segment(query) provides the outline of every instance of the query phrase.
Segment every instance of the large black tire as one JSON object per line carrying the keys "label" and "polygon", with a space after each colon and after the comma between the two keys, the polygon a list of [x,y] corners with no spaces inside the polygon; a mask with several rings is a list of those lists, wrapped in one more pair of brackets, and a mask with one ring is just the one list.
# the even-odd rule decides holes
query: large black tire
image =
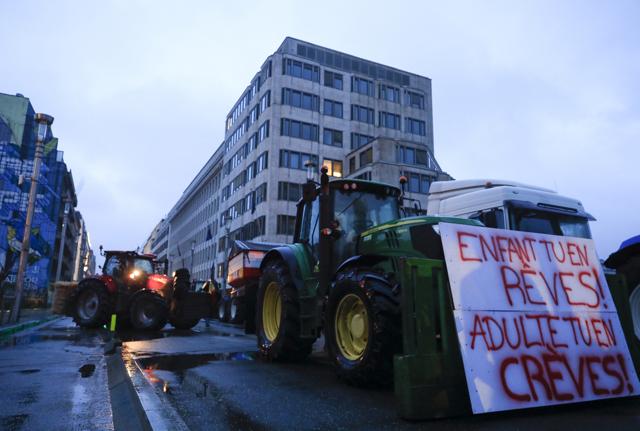
{"label": "large black tire", "polygon": [[257,294],[256,330],[258,347],[262,356],[270,360],[299,361],[303,360],[311,353],[312,345],[315,339],[300,338],[300,307],[297,289],[291,278],[288,267],[283,261],[277,260],[268,265],[262,273]]}
{"label": "large black tire", "polygon": [[80,326],[86,328],[96,328],[105,325],[109,320],[114,308],[113,298],[109,293],[104,285],[98,281],[89,281],[82,284],[79,288],[74,300],[73,309],[73,320]]}
{"label": "large black tire", "polygon": [[190,329],[197,325],[201,318],[186,317],[182,316],[172,316],[169,318],[169,322],[174,328],[182,330]]}
{"label": "large black tire", "polygon": [[217,317],[219,321],[224,322],[228,322],[229,320],[229,301],[221,297],[218,301],[217,306]]}
{"label": "large black tire", "polygon": [[131,323],[134,329],[141,330],[160,330],[166,325],[168,317],[168,308],[165,300],[157,294],[149,292],[143,292],[134,298],[130,306],[129,314]]}
{"label": "large black tire", "polygon": [[239,298],[235,297],[230,299],[229,306],[229,320],[231,323],[238,324],[244,321],[245,312],[244,301]]}
{"label": "large black tire", "polygon": [[393,356],[401,351],[401,318],[398,306],[398,299],[392,292],[392,287],[384,277],[368,269],[351,269],[337,275],[328,299],[325,337],[329,355],[339,377],[350,384],[358,386],[389,386],[393,381]]}

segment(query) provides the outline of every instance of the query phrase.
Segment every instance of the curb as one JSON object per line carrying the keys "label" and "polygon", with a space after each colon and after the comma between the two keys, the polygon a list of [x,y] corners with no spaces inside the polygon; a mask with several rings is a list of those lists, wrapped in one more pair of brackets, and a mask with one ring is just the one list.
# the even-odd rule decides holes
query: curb
{"label": "curb", "polygon": [[6,337],[15,334],[24,330],[32,328],[59,318],[59,316],[52,316],[45,319],[29,321],[8,327],[2,328],[0,330],[0,338]]}
{"label": "curb", "polygon": [[139,399],[127,372],[122,356],[122,352],[121,347],[116,347],[114,353],[107,357],[107,367],[108,385],[110,397],[114,428],[116,430],[139,430],[150,431],[152,429],[144,409]]}

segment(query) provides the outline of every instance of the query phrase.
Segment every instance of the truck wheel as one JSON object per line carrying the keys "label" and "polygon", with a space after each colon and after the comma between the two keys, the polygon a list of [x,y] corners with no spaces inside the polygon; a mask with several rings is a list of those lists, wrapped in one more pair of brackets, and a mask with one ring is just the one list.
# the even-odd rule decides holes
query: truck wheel
{"label": "truck wheel", "polygon": [[230,302],[229,309],[229,321],[236,324],[240,323],[244,321],[244,305],[240,299],[236,298],[232,298]]}
{"label": "truck wheel", "polygon": [[218,302],[218,309],[217,314],[219,321],[224,322],[228,322],[229,320],[228,305],[228,301],[221,298]]}
{"label": "truck wheel", "polygon": [[314,339],[300,339],[299,305],[297,289],[291,279],[287,266],[281,261],[276,261],[267,266],[263,272],[257,294],[257,306],[256,323],[258,348],[261,354],[268,359],[297,361],[305,359],[311,352]]}
{"label": "truck wheel", "polygon": [[100,282],[90,282],[84,284],[79,290],[76,296],[73,319],[79,326],[87,328],[96,328],[102,326],[108,322],[112,313],[113,307],[112,298],[106,288]]}
{"label": "truck wheel", "polygon": [[138,295],[133,301],[130,307],[130,318],[132,326],[136,329],[141,330],[161,330],[166,324],[168,316],[168,309],[165,300],[156,294],[144,292]]}
{"label": "truck wheel", "polygon": [[[397,307],[397,303],[392,297],[390,285],[376,273],[355,270],[347,273],[338,274],[336,282],[329,295],[327,310],[326,336],[329,355],[334,364],[338,376],[349,383],[358,386],[389,386],[393,379],[393,355],[401,351],[401,322]],[[388,296],[380,292],[389,292]]]}

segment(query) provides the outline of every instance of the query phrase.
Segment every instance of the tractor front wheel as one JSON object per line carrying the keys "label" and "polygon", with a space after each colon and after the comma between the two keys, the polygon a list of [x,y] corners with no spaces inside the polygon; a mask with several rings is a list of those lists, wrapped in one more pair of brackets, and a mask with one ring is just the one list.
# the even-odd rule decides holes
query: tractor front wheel
{"label": "tractor front wheel", "polygon": [[164,299],[157,294],[144,292],[138,295],[132,302],[130,308],[130,320],[133,327],[139,330],[160,330],[166,325],[168,317],[168,308]]}
{"label": "tractor front wheel", "polygon": [[374,272],[353,270],[346,273],[338,274],[335,284],[329,296],[327,308],[326,336],[329,355],[340,378],[355,386],[389,386],[393,379],[393,355],[401,351],[400,316],[397,310],[397,302],[391,291],[391,287],[384,278]]}
{"label": "tractor front wheel", "polygon": [[300,309],[297,289],[292,280],[288,268],[283,261],[275,261],[267,266],[263,272],[257,294],[257,310],[256,319],[258,348],[261,354],[268,359],[297,361],[305,359],[311,352],[314,339],[304,339],[300,337],[300,323],[299,319]]}
{"label": "tractor front wheel", "polygon": [[73,319],[79,326],[87,328],[96,328],[102,326],[108,322],[113,310],[112,299],[105,286],[98,282],[89,282],[80,287],[76,296],[75,307],[73,315]]}

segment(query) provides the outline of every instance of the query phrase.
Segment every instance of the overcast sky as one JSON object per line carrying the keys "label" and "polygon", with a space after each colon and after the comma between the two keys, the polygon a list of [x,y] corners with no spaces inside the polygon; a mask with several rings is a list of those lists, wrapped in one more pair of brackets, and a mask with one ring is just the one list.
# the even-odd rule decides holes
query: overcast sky
{"label": "overcast sky", "polygon": [[640,233],[640,1],[450,1],[327,1],[182,1],[0,1],[0,92],[25,94],[37,110],[55,116],[53,128],[75,180],[80,209],[86,220],[94,248],[134,248],[141,245],[223,139],[225,116],[267,56],[274,52],[287,35],[432,78],[435,140],[435,154],[442,168],[458,179],[485,177],[516,180],[547,187],[580,200],[598,220],[591,225],[600,257],[606,258],[626,238]]}

